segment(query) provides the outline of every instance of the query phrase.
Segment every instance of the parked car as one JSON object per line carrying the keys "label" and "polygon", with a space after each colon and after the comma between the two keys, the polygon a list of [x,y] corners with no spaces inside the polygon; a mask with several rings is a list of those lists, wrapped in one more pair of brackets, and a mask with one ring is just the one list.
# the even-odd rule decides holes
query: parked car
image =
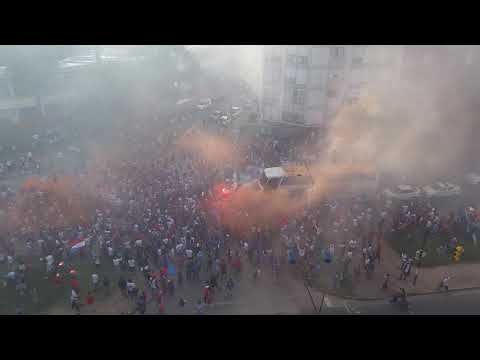
{"label": "parked car", "polygon": [[436,182],[433,184],[422,187],[423,192],[426,197],[443,197],[459,195],[461,194],[461,189],[458,185],[447,182]]}
{"label": "parked car", "polygon": [[221,124],[224,126],[228,126],[231,122],[231,119],[227,116],[225,115],[220,117]]}
{"label": "parked car", "polygon": [[81,152],[80,148],[74,146],[70,146],[69,145],[68,150],[72,152],[77,152],[77,153]]}
{"label": "parked car", "polygon": [[470,173],[465,175],[465,180],[467,183],[472,185],[476,185],[480,184],[480,174],[474,173]]}
{"label": "parked car", "polygon": [[387,199],[409,200],[415,198],[420,197],[421,195],[421,190],[417,187],[409,185],[398,185],[398,186],[392,189],[385,189],[383,193]]}
{"label": "parked car", "polygon": [[199,104],[197,106],[198,109],[202,110],[206,109],[212,105],[212,101],[209,97],[208,99],[201,100]]}

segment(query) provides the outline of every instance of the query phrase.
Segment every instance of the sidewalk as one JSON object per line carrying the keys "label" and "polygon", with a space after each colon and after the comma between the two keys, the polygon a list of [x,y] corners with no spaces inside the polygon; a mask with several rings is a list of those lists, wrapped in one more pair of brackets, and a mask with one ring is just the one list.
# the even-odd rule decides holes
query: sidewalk
{"label": "sidewalk", "polygon": [[[480,287],[480,263],[456,264],[435,267],[419,268],[419,275],[415,286],[412,285],[416,267],[412,267],[411,273],[407,280],[399,280],[400,271],[399,267],[400,263],[400,256],[391,248],[387,242],[384,242],[382,246],[382,255],[380,264],[376,266],[375,271],[371,279],[366,279],[363,272],[360,279],[355,282],[353,293],[350,297],[360,299],[375,299],[388,297],[402,287],[405,289],[408,295],[431,293],[439,291],[438,286],[443,276],[446,274],[450,275],[449,288],[450,290]],[[388,271],[390,278],[388,289],[384,290],[380,288],[384,280],[384,276]]]}

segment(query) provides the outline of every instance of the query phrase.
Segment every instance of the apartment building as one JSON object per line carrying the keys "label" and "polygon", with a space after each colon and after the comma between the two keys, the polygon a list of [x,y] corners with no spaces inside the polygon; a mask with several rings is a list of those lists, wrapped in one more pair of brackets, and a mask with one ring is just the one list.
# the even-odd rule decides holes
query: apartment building
{"label": "apartment building", "polygon": [[264,122],[274,125],[298,126],[323,129],[327,127],[330,119],[334,117],[345,104],[357,101],[361,96],[366,95],[378,85],[387,86],[394,86],[398,70],[402,62],[403,47],[401,46],[319,45],[274,46],[262,47],[262,79],[260,105]]}

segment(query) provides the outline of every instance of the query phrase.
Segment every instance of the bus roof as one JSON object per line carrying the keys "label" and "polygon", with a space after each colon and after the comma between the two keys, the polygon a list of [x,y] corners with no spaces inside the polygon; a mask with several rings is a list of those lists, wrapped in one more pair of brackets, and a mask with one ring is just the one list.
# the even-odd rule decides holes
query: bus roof
{"label": "bus roof", "polygon": [[304,166],[298,166],[292,165],[294,166],[284,166],[283,168],[287,175],[288,176],[302,176],[309,175],[308,169]]}
{"label": "bus roof", "polygon": [[265,168],[264,170],[265,176],[268,178],[276,178],[292,176],[304,176],[309,175],[308,169],[304,166],[281,166],[283,167],[279,167]]}
{"label": "bus roof", "polygon": [[283,168],[281,167],[274,167],[270,168],[265,168],[264,171],[266,177],[269,178],[278,178],[283,177],[287,175]]}

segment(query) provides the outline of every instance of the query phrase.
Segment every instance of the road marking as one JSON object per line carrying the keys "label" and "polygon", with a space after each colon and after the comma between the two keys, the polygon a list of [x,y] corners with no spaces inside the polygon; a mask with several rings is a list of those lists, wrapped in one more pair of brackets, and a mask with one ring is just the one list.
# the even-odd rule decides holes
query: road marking
{"label": "road marking", "polygon": [[324,298],[324,302],[326,306],[330,308],[331,306],[332,308],[332,304],[330,300],[326,295]]}
{"label": "road marking", "polygon": [[216,302],[211,304],[212,306],[216,306],[219,305],[217,306],[228,305],[232,305],[237,304],[237,305],[240,303],[230,302]]}
{"label": "road marking", "polygon": [[347,302],[348,301],[344,301],[343,304],[344,304],[344,308],[345,308],[348,314],[360,314],[360,311],[357,311],[354,307],[350,307]]}

